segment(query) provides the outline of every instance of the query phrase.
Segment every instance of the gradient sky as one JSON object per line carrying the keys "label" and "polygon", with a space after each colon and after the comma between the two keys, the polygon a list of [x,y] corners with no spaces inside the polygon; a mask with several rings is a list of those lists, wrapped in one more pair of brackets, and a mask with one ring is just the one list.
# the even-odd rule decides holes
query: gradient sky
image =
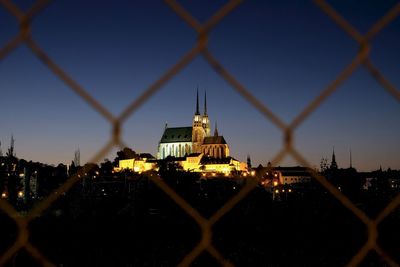
{"label": "gradient sky", "polygon": [[[65,71],[114,114],[118,114],[192,47],[197,39],[196,33],[161,1],[59,1],[53,2],[34,19],[32,31],[34,39]],[[333,80],[357,53],[358,45],[313,3],[306,1],[244,1],[239,7],[225,18],[210,34],[209,49],[228,71],[285,122],[289,122]],[[0,138],[3,153],[9,144],[11,134],[15,136],[17,157],[53,164],[71,162],[75,149],[80,148],[82,163],[90,159],[109,139],[110,129],[109,123],[44,66],[26,46],[22,45],[0,61]],[[245,161],[247,153],[251,155],[253,165],[264,164],[273,158],[282,146],[282,133],[268,121],[213,71],[202,57],[198,57],[161,89],[126,122],[123,135],[124,141],[136,151],[155,154],[166,120],[170,126],[190,126],[195,107],[195,94],[197,85],[202,96],[207,89],[208,109],[212,127],[217,120],[219,131],[229,143],[232,157]],[[353,166],[365,171],[388,167],[400,169],[400,104],[378,84],[364,68],[360,66],[352,76],[296,130],[295,145],[313,166],[318,166],[322,157],[330,157],[334,145],[339,167],[349,167],[349,148],[353,154]],[[371,57],[374,63],[395,86],[400,87],[400,16],[373,39]],[[393,6],[397,1],[329,1],[331,5],[363,34]],[[182,5],[203,23],[226,2],[215,1],[181,1]],[[0,6],[0,48],[18,32],[17,20]],[[26,11],[34,1],[14,1]],[[298,165],[289,156],[280,165]],[[116,148],[107,157],[111,159],[115,157]]]}

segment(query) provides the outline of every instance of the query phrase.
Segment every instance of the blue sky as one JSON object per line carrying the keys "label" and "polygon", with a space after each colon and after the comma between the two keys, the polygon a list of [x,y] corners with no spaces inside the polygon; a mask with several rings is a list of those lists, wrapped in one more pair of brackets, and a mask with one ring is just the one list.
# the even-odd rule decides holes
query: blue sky
{"label": "blue sky", "polygon": [[[114,114],[118,114],[195,45],[197,37],[195,32],[161,1],[54,1],[35,18],[32,25],[32,36],[47,54],[96,99]],[[294,119],[351,61],[357,52],[358,45],[311,1],[244,1],[210,33],[209,49],[231,74],[261,101],[287,123]],[[108,141],[111,127],[108,122],[53,74],[24,44],[0,61],[0,139],[5,152],[12,133],[15,137],[17,157],[54,164],[59,162],[70,163],[77,148],[81,149],[81,162],[89,159]],[[219,131],[230,145],[232,156],[244,161],[249,153],[254,165],[263,164],[272,159],[282,146],[282,133],[235,91],[214,71],[202,57],[197,57],[126,121],[123,135],[124,141],[136,151],[155,153],[166,120],[170,126],[190,126],[194,111],[196,86],[202,94],[207,89],[209,115],[213,126],[217,120]],[[399,103],[372,78],[365,68],[360,67],[296,130],[295,145],[312,165],[318,166],[322,157],[330,157],[334,145],[339,167],[349,166],[349,148],[352,150],[354,166],[362,170],[372,170],[381,167],[400,168]],[[398,17],[375,37],[372,43],[371,60],[395,86],[400,87],[400,17]],[[365,32],[394,5],[397,1],[328,1],[332,6],[361,32]],[[223,5],[225,1],[181,1],[182,5],[200,21],[204,22]],[[0,48],[19,31],[16,19],[0,6]],[[34,1],[14,1],[25,11]],[[280,165],[297,165],[291,158],[286,158]],[[115,158],[114,149],[107,157]]]}

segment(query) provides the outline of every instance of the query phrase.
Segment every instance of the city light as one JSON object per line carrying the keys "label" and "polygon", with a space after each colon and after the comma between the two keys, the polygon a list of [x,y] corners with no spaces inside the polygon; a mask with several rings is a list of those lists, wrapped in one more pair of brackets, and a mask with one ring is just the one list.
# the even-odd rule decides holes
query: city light
{"label": "city light", "polygon": [[279,190],[277,189],[276,188],[275,193],[279,193]]}
{"label": "city light", "polygon": [[275,180],[273,183],[274,186],[277,186],[278,184],[277,180],[276,182]]}
{"label": "city light", "polygon": [[3,198],[7,198],[7,193],[5,192],[3,192],[1,196]]}
{"label": "city light", "polygon": [[23,191],[19,191],[18,193],[18,197],[22,198],[24,195]]}

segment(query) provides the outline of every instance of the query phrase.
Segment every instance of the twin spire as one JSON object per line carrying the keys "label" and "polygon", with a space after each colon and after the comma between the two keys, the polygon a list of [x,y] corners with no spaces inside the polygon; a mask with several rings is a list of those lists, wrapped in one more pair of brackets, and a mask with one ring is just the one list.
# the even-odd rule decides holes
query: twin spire
{"label": "twin spire", "polygon": [[[195,115],[200,115],[199,106],[199,96],[198,87],[197,89],[196,105],[196,110]],[[204,115],[207,115],[207,98],[206,93],[205,91],[204,107]]]}

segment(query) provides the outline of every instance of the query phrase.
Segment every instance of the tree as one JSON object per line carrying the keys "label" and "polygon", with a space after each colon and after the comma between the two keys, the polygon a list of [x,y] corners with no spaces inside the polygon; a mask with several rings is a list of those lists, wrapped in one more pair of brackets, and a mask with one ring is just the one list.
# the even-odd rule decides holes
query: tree
{"label": "tree", "polygon": [[126,147],[122,150],[117,152],[117,156],[114,160],[113,164],[114,166],[118,166],[120,160],[131,159],[138,159],[139,156],[138,156],[136,152],[131,149],[131,148]]}
{"label": "tree", "polygon": [[252,167],[250,155],[248,155],[247,158],[247,168],[250,170]]}
{"label": "tree", "polygon": [[15,141],[13,135],[11,136],[10,147],[9,146],[8,150],[6,154],[6,156],[10,158],[14,158],[15,156],[14,145]]}
{"label": "tree", "polygon": [[321,157],[320,166],[320,171],[321,173],[325,173],[329,168],[328,159],[324,157],[322,159]]}
{"label": "tree", "polygon": [[113,166],[112,162],[108,159],[104,159],[104,162],[100,164],[101,173],[105,175],[109,175],[111,174],[113,170]]}
{"label": "tree", "polygon": [[76,173],[77,169],[77,168],[74,161],[72,161],[70,167],[69,165],[68,175],[71,176],[72,176]]}

